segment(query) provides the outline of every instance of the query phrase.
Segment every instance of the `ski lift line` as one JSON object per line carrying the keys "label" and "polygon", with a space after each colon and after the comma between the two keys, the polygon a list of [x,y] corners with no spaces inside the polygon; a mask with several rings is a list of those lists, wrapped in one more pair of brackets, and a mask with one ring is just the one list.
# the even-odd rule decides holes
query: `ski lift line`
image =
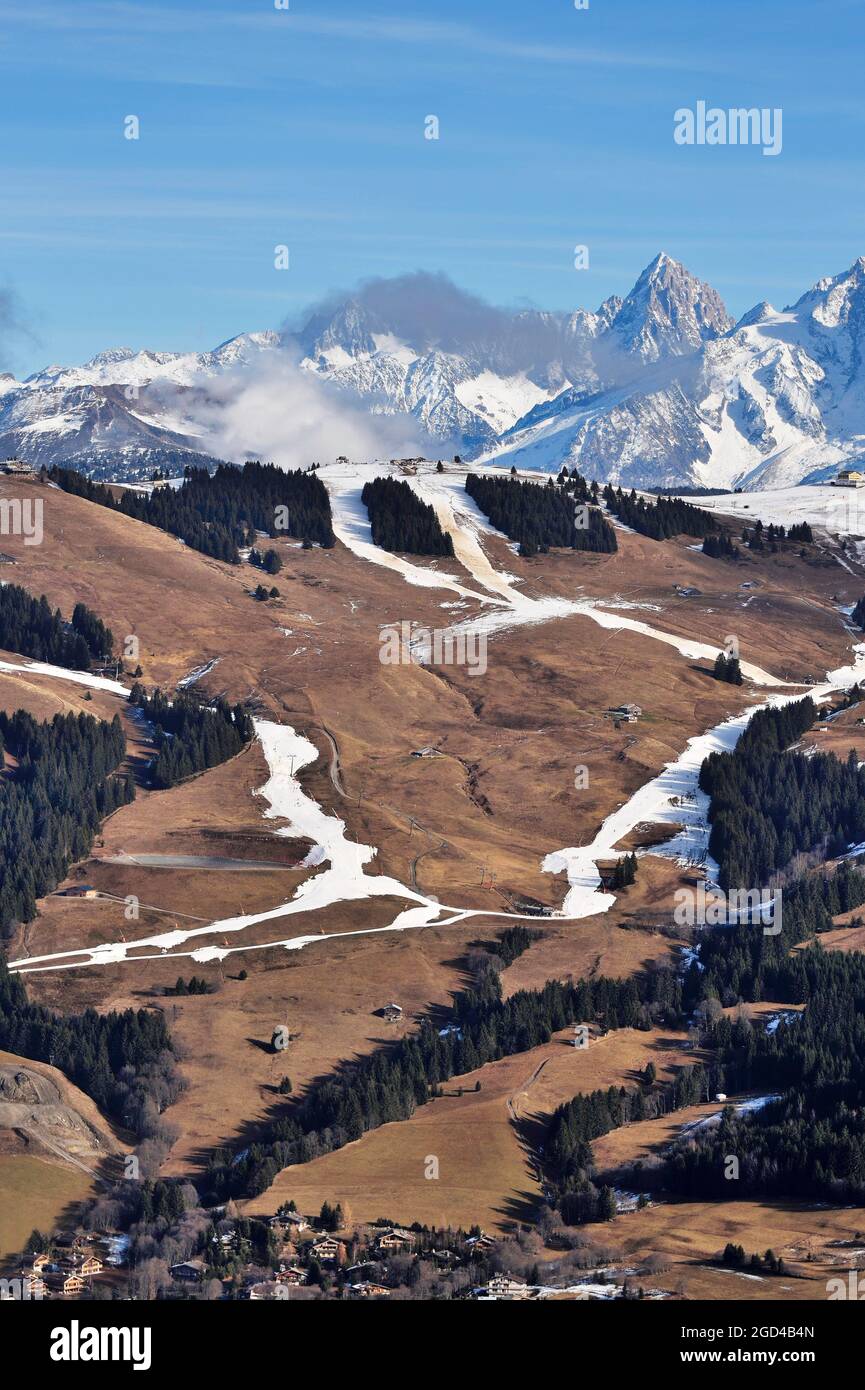
{"label": "ski lift line", "polygon": [[[162,908],[157,906],[139,901],[138,906],[146,910],[174,917],[182,917],[193,921],[208,922],[212,919],[171,909]],[[121,904],[127,904],[127,898],[101,891],[100,896],[105,899]]]}

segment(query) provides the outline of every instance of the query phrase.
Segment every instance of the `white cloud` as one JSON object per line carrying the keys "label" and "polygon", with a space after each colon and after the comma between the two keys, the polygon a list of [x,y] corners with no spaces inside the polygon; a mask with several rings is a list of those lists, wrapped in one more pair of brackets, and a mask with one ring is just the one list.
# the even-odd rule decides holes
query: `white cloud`
{"label": "white cloud", "polygon": [[229,373],[208,385],[208,404],[198,423],[206,435],[208,451],[219,457],[239,462],[251,457],[274,462],[285,468],[304,467],[313,461],[328,462],[343,454],[356,460],[416,454],[424,450],[423,432],[411,417],[371,414],[307,372],[286,352],[274,352],[252,367]]}

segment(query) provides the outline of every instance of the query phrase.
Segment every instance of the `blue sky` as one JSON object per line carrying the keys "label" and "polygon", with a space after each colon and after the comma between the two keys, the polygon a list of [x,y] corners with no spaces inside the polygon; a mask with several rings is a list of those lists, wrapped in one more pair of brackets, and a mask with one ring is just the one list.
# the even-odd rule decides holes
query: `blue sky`
{"label": "blue sky", "polygon": [[[865,252],[862,73],[864,0],[725,0],[590,0],[589,10],[576,10],[572,0],[400,0],[291,0],[287,12],[268,0],[0,0],[0,289],[12,292],[12,310],[0,314],[0,367],[24,374],[52,361],[77,362],[112,344],[178,350],[210,347],[235,333],[296,320],[317,298],[366,278],[422,269],[444,271],[461,285],[500,304],[595,308],[609,293],[625,293],[650,257],[663,248],[717,288],[736,315],[763,297],[781,305]],[[783,108],[783,151],[773,159],[753,147],[678,147],[673,140],[673,111],[702,99],[713,105]],[[591,270],[573,269],[576,244],[589,246]],[[290,270],[274,270],[274,246],[290,247]],[[140,118],[140,140],[124,139],[124,117]],[[423,138],[428,115],[439,118],[439,140]]]}

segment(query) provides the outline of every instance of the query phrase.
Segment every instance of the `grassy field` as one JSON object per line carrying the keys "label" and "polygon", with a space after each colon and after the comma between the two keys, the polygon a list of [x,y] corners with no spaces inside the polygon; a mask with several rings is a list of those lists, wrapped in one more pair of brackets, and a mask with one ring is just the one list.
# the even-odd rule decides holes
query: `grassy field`
{"label": "grassy field", "polygon": [[73,1218],[76,1206],[94,1193],[96,1189],[85,1173],[75,1168],[24,1153],[13,1154],[0,1152],[0,1261],[5,1261],[21,1250],[33,1229],[50,1232],[62,1222]]}
{"label": "grassy field", "polygon": [[[546,1045],[493,1063],[444,1084],[445,1095],[419,1108],[409,1121],[383,1126],[343,1149],[282,1172],[269,1190],[246,1205],[249,1212],[272,1214],[283,1201],[294,1199],[302,1211],[316,1212],[324,1201],[348,1203],[356,1220],[371,1221],[382,1215],[405,1223],[414,1220],[440,1225],[481,1225],[490,1230],[510,1229],[515,1221],[532,1220],[542,1189],[527,1145],[556,1106],[579,1092],[636,1082],[637,1071],[654,1059],[660,1078],[669,1077],[677,1067],[695,1058],[685,1047],[685,1036],[658,1030],[647,1032],[623,1029],[602,1037],[592,1035],[588,1049],[574,1049],[570,1030],[556,1036]],[[428,1158],[438,1160],[438,1178],[425,1177]]]}

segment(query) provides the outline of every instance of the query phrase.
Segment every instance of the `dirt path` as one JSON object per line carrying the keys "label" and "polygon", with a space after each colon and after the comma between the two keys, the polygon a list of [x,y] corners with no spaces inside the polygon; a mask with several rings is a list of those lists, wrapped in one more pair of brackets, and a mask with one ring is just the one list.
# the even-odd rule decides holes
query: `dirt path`
{"label": "dirt path", "polygon": [[507,1109],[512,1120],[517,1124],[522,1117],[518,1110],[516,1102],[528,1093],[546,1066],[550,1058],[545,1058],[538,1066],[524,1084],[507,1098]]}
{"label": "dirt path", "polygon": [[[423,891],[419,886],[417,880],[417,867],[420,860],[446,847],[446,843],[443,839],[438,845],[432,845],[425,850],[419,853],[410,863],[410,884],[414,891],[419,892]],[[424,831],[424,834],[431,835],[430,831]]]}
{"label": "dirt path", "polygon": [[331,747],[331,757],[329,767],[329,773],[332,785],[337,793],[344,798],[349,798],[343,782],[342,777],[338,745],[336,738],[326,726],[322,724],[322,730]]}
{"label": "dirt path", "polygon": [[30,1138],[37,1146],[41,1146],[52,1152],[64,1162],[73,1165],[89,1176],[94,1182],[106,1187],[110,1185],[95,1169],[51,1139],[42,1131],[28,1126],[19,1126],[20,1132]]}

